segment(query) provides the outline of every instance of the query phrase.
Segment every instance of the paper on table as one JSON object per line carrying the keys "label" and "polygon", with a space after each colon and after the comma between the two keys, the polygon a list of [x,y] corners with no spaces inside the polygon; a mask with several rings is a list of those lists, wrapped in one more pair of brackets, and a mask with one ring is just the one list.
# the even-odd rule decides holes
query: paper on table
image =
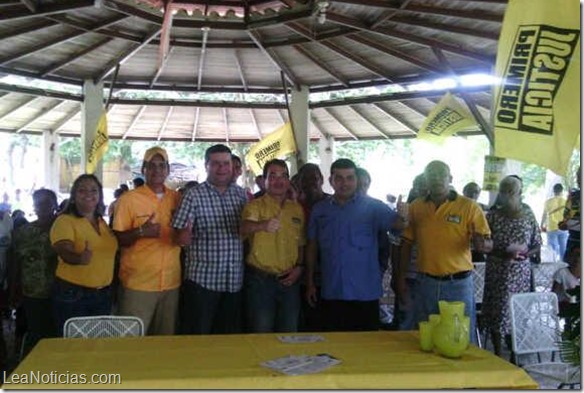
{"label": "paper on table", "polygon": [[286,343],[311,343],[316,342],[325,341],[324,337],[320,335],[287,335],[283,336],[278,336],[278,338],[281,342]]}
{"label": "paper on table", "polygon": [[317,355],[291,355],[260,363],[260,365],[269,368],[287,375],[300,375],[316,373],[340,363],[341,361],[327,354],[319,354]]}

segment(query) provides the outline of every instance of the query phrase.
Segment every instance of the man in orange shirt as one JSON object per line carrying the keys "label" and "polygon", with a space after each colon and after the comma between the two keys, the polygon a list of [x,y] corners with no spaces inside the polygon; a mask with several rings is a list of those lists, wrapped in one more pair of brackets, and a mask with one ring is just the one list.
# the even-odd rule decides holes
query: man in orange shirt
{"label": "man in orange shirt", "polygon": [[159,147],[152,147],[145,152],[142,169],[146,182],[143,186],[123,194],[116,206],[113,227],[121,247],[121,259],[119,277],[122,284],[120,294],[118,314],[136,316],[142,319],[147,333],[153,335],[174,335],[177,321],[180,278],[180,247],[173,241],[173,230],[170,225],[174,211],[179,204],[179,193],[164,186],[170,168],[166,151]]}

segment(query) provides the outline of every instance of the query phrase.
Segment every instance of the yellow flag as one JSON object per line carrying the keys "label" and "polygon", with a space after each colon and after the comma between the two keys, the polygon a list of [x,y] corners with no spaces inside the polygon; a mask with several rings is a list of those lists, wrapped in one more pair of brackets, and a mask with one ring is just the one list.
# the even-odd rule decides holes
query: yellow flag
{"label": "yellow flag", "polygon": [[472,114],[460,104],[452,94],[448,92],[444,96],[433,109],[424,122],[418,133],[417,138],[438,144],[443,144],[446,138],[461,130],[474,126],[477,124]]}
{"label": "yellow flag", "polygon": [[495,142],[495,155],[537,164],[550,169],[560,175],[565,175],[579,134],[580,120],[580,3],[574,0],[510,0],[506,10],[499,42],[495,73],[502,81],[496,86],[493,97]]}
{"label": "yellow flag", "polygon": [[104,110],[98,122],[94,140],[93,141],[89,152],[87,156],[86,173],[93,174],[95,171],[98,163],[104,156],[108,149],[108,142],[109,140],[107,124],[107,114],[106,110]]}
{"label": "yellow flag", "polygon": [[258,175],[262,173],[264,164],[271,159],[283,157],[288,154],[296,152],[296,145],[290,122],[287,123],[266,136],[259,142],[252,146],[250,150],[245,156],[246,162],[250,167],[254,174]]}

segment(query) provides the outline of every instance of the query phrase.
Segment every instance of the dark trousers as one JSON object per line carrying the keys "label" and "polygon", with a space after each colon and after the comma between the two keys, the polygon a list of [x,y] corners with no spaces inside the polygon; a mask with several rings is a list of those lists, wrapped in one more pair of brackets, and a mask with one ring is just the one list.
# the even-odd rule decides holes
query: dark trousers
{"label": "dark trousers", "polygon": [[28,353],[28,350],[35,346],[40,339],[46,338],[57,337],[56,327],[53,316],[52,309],[52,304],[50,298],[34,298],[24,296],[22,302],[27,324],[27,333],[25,347],[25,353]]}
{"label": "dark trousers", "polygon": [[232,293],[228,292],[221,292],[209,290],[194,282],[186,279],[183,283],[183,304],[181,330],[182,334],[237,334],[242,332],[241,297],[241,291]]}
{"label": "dark trousers", "polygon": [[324,319],[324,331],[372,331],[379,330],[380,325],[379,314],[379,300],[367,301],[326,300],[321,300],[321,307]]}
{"label": "dark trousers", "polygon": [[304,332],[320,332],[325,330],[325,323],[324,316],[322,311],[320,295],[320,287],[317,287],[316,291],[317,295],[317,300],[315,305],[311,306],[306,299],[305,295],[306,291],[306,285],[300,285],[301,308],[299,322],[299,331]]}
{"label": "dark trousers", "polygon": [[57,328],[57,335],[62,337],[64,325],[68,318],[86,316],[111,315],[112,309],[112,294],[111,287],[105,287],[101,289],[93,289],[84,287],[58,279],[56,279],[53,288],[52,297],[53,315]]}

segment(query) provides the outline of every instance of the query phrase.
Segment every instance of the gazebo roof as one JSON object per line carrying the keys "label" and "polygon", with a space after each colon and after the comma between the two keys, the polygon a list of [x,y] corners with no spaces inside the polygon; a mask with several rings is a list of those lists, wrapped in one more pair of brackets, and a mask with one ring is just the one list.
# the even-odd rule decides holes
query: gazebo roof
{"label": "gazebo roof", "polygon": [[[245,1],[147,0],[0,0],[0,73],[82,86],[87,78],[113,88],[109,118],[110,137],[138,139],[256,141],[282,124],[289,117],[282,96],[284,89],[307,86],[310,92],[330,93],[330,98],[310,101],[310,138],[317,139],[324,134],[338,139],[412,138],[444,91],[409,91],[407,86],[425,81],[482,72],[489,73],[494,64],[498,37],[506,4],[505,0],[249,0]],[[37,133],[48,130],[67,135],[78,135],[81,129],[80,118],[82,95],[0,84],[0,131]],[[484,119],[489,119],[490,87],[475,87],[462,94],[468,106]],[[368,96],[334,99],[337,90],[364,88]],[[139,91],[177,92],[173,99],[144,99]],[[212,92],[230,93],[232,101],[213,101],[203,95]],[[394,94],[380,90],[388,85],[399,86]],[[262,94],[251,101],[242,98],[252,93]],[[120,94],[128,89],[136,91],[131,98]],[[196,100],[186,97],[189,93],[200,93]],[[467,133],[482,133],[477,127]]]}

